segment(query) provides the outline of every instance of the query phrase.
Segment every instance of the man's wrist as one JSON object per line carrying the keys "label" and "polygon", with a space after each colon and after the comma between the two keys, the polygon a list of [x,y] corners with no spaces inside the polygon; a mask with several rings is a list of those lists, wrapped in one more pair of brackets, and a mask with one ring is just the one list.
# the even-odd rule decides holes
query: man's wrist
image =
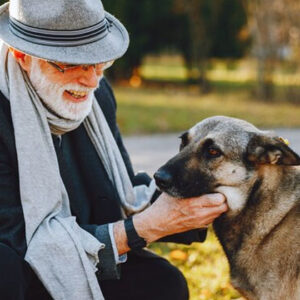
{"label": "man's wrist", "polygon": [[120,255],[122,255],[130,250],[127,244],[127,239],[124,224],[124,220],[116,222],[113,225],[113,232],[117,248],[119,256]]}
{"label": "man's wrist", "polygon": [[121,255],[119,255],[117,245],[115,240],[114,229],[114,223],[109,223],[108,225],[108,229],[111,241],[111,243],[115,259],[116,264],[118,264],[123,263],[127,261],[127,254],[125,253]]}
{"label": "man's wrist", "polygon": [[[155,229],[158,227],[152,216],[148,212],[144,211],[133,216],[132,220],[136,231],[139,236],[145,239],[146,243],[148,244],[159,239],[164,236],[162,232],[161,228]],[[113,227],[113,232],[119,256],[130,250],[127,243],[127,237],[124,224],[124,220],[114,222]]]}
{"label": "man's wrist", "polygon": [[147,246],[147,243],[145,239],[138,234],[133,223],[132,216],[130,216],[124,221],[125,229],[127,237],[127,243],[130,249],[133,250],[138,250],[143,248]]}
{"label": "man's wrist", "polygon": [[148,244],[157,240],[161,237],[158,233],[154,228],[152,219],[149,223],[149,217],[143,212],[133,216],[133,223],[136,231],[138,235],[145,239],[146,243]]}

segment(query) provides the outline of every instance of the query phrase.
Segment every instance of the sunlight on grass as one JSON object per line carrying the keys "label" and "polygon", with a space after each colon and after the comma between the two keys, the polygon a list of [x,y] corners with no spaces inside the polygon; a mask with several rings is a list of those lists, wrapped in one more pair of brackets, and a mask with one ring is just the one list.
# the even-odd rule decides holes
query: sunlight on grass
{"label": "sunlight on grass", "polygon": [[118,99],[118,122],[122,132],[126,134],[165,132],[176,132],[185,130],[201,120],[214,115],[223,115],[241,118],[246,120],[260,127],[300,127],[300,106],[287,103],[274,103],[270,104],[251,98],[248,91],[241,90],[233,91],[216,92],[205,95],[201,95],[193,87],[179,88],[176,85],[171,88],[140,88],[136,89],[127,87],[115,87],[116,98]]}
{"label": "sunlight on grass", "polygon": [[[256,60],[226,61],[211,60],[208,70],[208,76],[212,85],[212,91],[208,94],[201,94],[197,85],[185,85],[186,73],[182,56],[148,56],[140,68],[142,76],[153,81],[143,85],[141,80],[135,88],[115,86],[115,90],[118,101],[118,120],[122,133],[130,134],[183,131],[205,118],[216,115],[223,115],[245,119],[259,127],[300,127],[300,74],[289,65],[274,74],[276,96],[271,104],[256,98],[253,93],[255,85],[256,67]],[[157,84],[157,80],[169,80],[169,84]]]}
{"label": "sunlight on grass", "polygon": [[234,290],[229,281],[229,267],[226,258],[220,245],[214,233],[210,230],[207,239],[204,243],[194,243],[190,246],[186,246],[169,243],[170,244],[156,243],[151,245],[150,247],[153,251],[167,259],[181,270],[187,279],[189,287],[191,300],[218,300],[243,299],[236,290]]}
{"label": "sunlight on grass", "polygon": [[[241,82],[255,81],[256,79],[257,64],[255,59],[244,59],[235,61],[229,60],[210,60],[209,67],[207,71],[207,76],[209,80],[214,81]],[[146,79],[163,80],[183,81],[187,79],[187,72],[182,57],[174,55],[174,56],[163,55],[159,56],[150,56],[146,57],[143,64],[140,68],[141,75]],[[288,86],[290,85],[295,86],[300,85],[300,74],[291,67],[284,69],[275,70],[274,77],[274,83],[279,86]]]}

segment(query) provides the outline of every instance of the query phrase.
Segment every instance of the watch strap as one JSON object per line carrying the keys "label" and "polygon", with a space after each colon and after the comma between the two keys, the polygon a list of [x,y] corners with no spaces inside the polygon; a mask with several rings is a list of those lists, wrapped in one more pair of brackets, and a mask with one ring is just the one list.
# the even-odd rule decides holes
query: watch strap
{"label": "watch strap", "polygon": [[132,216],[131,216],[124,220],[125,229],[127,237],[128,242],[127,243],[130,249],[133,250],[139,250],[145,247],[146,247],[147,243],[145,239],[139,236],[135,229],[132,218]]}

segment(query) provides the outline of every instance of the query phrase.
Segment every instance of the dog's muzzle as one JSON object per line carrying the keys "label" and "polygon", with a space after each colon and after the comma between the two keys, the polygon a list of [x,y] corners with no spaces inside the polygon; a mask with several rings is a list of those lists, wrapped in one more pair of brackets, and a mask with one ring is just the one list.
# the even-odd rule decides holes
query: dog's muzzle
{"label": "dog's muzzle", "polygon": [[171,174],[167,171],[164,169],[160,168],[154,175],[154,177],[156,184],[159,188],[160,190],[164,191],[171,187],[173,182],[173,178]]}

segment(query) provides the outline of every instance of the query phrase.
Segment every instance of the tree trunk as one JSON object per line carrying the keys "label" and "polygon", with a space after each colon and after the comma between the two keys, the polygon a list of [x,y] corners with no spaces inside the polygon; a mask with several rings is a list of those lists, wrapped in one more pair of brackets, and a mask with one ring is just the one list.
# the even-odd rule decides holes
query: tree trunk
{"label": "tree trunk", "polygon": [[261,99],[265,100],[266,101],[271,101],[274,97],[274,87],[273,80],[274,64],[270,59],[266,58],[259,58],[258,61],[258,65],[257,78],[258,82],[257,89],[257,96]]}

